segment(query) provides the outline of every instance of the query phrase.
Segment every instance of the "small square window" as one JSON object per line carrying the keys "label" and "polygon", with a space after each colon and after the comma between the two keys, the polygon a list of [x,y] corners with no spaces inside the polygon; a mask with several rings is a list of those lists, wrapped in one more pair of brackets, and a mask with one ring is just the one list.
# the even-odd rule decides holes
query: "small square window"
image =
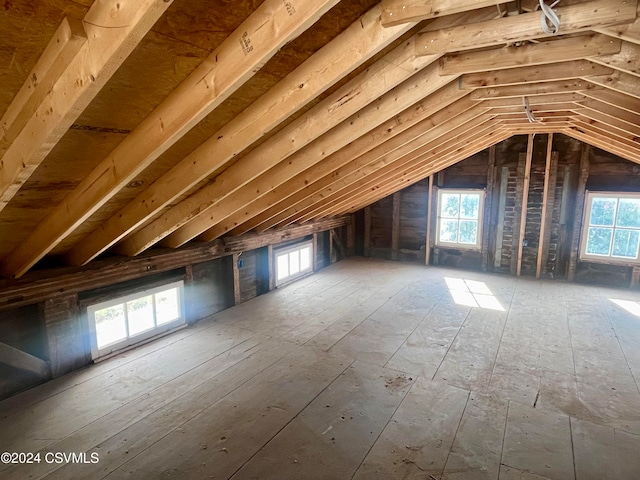
{"label": "small square window", "polygon": [[582,259],[598,261],[609,263],[633,263],[639,261],[640,239],[640,193],[588,192],[586,196],[580,255]]}
{"label": "small square window", "polygon": [[274,254],[275,258],[276,276],[276,285],[281,285],[313,271],[313,247],[311,242],[304,242],[306,243],[294,245],[294,246],[277,250]]}
{"label": "small square window", "polygon": [[436,245],[472,249],[481,249],[482,218],[483,212],[484,190],[477,190],[439,189],[438,194],[438,207]]}

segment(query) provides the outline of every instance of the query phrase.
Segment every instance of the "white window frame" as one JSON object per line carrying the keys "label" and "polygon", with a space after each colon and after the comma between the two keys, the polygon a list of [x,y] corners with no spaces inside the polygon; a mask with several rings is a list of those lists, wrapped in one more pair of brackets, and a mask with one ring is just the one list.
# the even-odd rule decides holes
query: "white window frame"
{"label": "white window frame", "polygon": [[[87,312],[90,334],[92,358],[96,359],[133,345],[139,344],[144,341],[167,332],[185,324],[184,287],[184,280],[175,282],[140,291],[107,301],[94,304],[87,307]],[[122,304],[125,304],[125,319],[127,314],[126,303],[149,295],[154,295],[153,308],[154,322],[155,328],[150,329],[133,336],[129,336],[129,326],[127,321],[127,338],[117,342],[98,348],[97,335],[95,319],[95,312],[103,309]],[[158,326],[155,305],[155,294],[157,294],[174,288],[178,288],[178,298],[180,314],[179,318],[173,321]]]}
{"label": "white window frame", "polygon": [[[313,272],[313,261],[315,254],[313,245],[313,241],[309,240],[286,247],[278,249],[274,249],[273,257],[274,267],[275,285],[280,286],[284,285],[309,274]],[[307,269],[301,270],[295,274],[289,275],[279,280],[278,277],[278,257],[282,255],[288,255],[293,252],[301,250],[309,246],[311,250],[311,260],[310,265]]]}
{"label": "white window frame", "polygon": [[[484,216],[485,189],[468,189],[446,188],[439,188],[438,191],[436,208],[437,216],[435,236],[435,242],[436,246],[443,247],[479,251],[482,249],[482,236]],[[440,240],[440,234],[441,218],[440,207],[442,203],[442,194],[457,194],[461,195],[468,194],[479,194],[478,224],[477,239],[476,243],[472,244],[453,242],[445,242]],[[461,219],[458,216],[458,221]]]}
{"label": "white window frame", "polygon": [[603,227],[613,229],[612,239],[610,249],[610,255],[587,254],[586,250],[588,238],[589,222],[591,215],[592,203],[593,197],[604,198],[617,198],[618,200],[628,198],[640,200],[640,192],[610,192],[586,191],[581,231],[580,253],[579,256],[581,260],[598,263],[615,264],[623,264],[627,265],[634,264],[640,264],[640,247],[635,258],[613,256],[612,253],[614,235],[616,230],[629,230],[640,231],[640,228],[626,227],[619,227],[614,224],[617,219],[617,210],[615,213],[613,227]]}

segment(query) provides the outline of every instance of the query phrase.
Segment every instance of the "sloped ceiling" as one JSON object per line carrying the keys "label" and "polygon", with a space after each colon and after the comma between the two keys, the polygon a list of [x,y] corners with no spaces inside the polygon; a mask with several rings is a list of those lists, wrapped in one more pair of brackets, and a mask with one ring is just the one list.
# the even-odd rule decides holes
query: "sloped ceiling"
{"label": "sloped ceiling", "polygon": [[[637,0],[563,0],[553,9],[561,22],[557,33],[543,31],[538,1],[426,0],[345,1],[329,0],[74,0],[6,0],[0,20],[0,270],[4,277],[19,277],[48,255],[79,266],[108,251],[134,256],[156,245],[176,248],[190,241],[204,241],[350,213],[515,134],[562,133],[640,164],[640,25]],[[533,118],[524,113],[527,102]]]}

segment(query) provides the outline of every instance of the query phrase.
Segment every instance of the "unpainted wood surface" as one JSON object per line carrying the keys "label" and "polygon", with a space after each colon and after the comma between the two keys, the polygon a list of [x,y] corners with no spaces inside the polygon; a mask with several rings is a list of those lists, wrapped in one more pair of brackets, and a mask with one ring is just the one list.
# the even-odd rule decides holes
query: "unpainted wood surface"
{"label": "unpainted wood surface", "polygon": [[99,463],[0,465],[2,479],[42,478],[71,480],[110,478],[324,479],[551,480],[637,480],[640,445],[640,296],[637,292],[494,275],[351,257],[309,277],[216,314],[170,336],[57,379],[0,402],[0,446],[2,451],[98,453]]}

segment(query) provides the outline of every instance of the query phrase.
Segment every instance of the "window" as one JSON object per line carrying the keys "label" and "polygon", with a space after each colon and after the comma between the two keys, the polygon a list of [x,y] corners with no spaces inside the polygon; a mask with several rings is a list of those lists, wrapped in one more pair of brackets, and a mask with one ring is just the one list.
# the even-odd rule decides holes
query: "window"
{"label": "window", "polygon": [[629,263],[638,261],[640,238],[640,193],[622,193],[588,192],[586,198],[581,247],[581,258],[599,261]]}
{"label": "window", "polygon": [[460,248],[481,249],[481,218],[483,210],[484,190],[461,190],[439,189],[438,194],[438,210],[436,244],[442,246],[455,246]]}
{"label": "window", "polygon": [[311,242],[307,242],[302,244],[298,244],[294,246],[280,250],[275,252],[276,280],[276,285],[280,285],[302,276],[313,271],[313,246]]}
{"label": "window", "polygon": [[162,333],[184,323],[183,306],[183,282],[181,281],[90,306],[87,310],[92,331],[92,357],[96,358]]}

